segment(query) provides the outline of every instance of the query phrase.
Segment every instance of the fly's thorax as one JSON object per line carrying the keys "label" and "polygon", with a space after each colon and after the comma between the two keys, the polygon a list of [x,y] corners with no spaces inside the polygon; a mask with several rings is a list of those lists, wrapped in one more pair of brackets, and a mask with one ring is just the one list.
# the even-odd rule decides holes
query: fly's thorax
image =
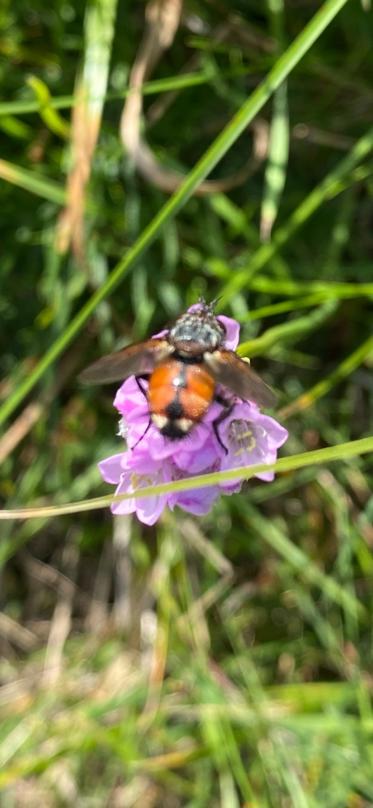
{"label": "fly's thorax", "polygon": [[210,306],[204,306],[195,311],[185,313],[179,318],[169,332],[169,342],[174,346],[177,353],[183,356],[202,356],[205,351],[214,351],[222,345],[225,335],[225,331],[224,327],[215,316]]}

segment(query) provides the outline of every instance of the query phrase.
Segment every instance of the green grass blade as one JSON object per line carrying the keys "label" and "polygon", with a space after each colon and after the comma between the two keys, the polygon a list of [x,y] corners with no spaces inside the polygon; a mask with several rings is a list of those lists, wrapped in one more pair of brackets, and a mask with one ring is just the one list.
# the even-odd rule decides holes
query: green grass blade
{"label": "green grass blade", "polygon": [[325,299],[331,298],[335,299],[347,299],[360,296],[373,297],[373,283],[355,283],[332,282],[328,283],[323,281],[301,282],[289,280],[278,280],[274,278],[267,278],[263,276],[250,279],[248,283],[250,289],[274,295],[283,295],[294,296],[310,294],[311,295],[319,295]]}
{"label": "green grass blade", "polygon": [[[142,88],[143,95],[151,95],[181,90],[210,83],[215,77],[215,73],[209,65],[208,69],[160,79],[156,79],[146,82]],[[7,102],[0,102],[0,117],[8,115],[24,115],[38,113],[40,105],[36,100],[16,100]],[[54,109],[68,109],[73,107],[75,99],[74,95],[50,97],[50,106]],[[251,72],[249,67],[241,66],[220,72],[226,78],[234,78],[246,75]],[[122,100],[128,96],[130,91],[128,88],[121,91],[106,93],[105,102],[118,100]],[[96,101],[99,96],[93,96],[92,101]]]}
{"label": "green grass blade", "polygon": [[36,195],[60,205],[64,204],[66,200],[64,188],[51,180],[33,172],[13,164],[6,160],[0,159],[0,178],[10,183],[26,190]]}
{"label": "green grass blade", "polygon": [[287,86],[285,82],[275,93],[269,145],[268,160],[265,173],[265,185],[261,211],[260,233],[263,241],[270,240],[273,225],[277,217],[279,206],[286,180],[286,173],[289,151],[289,128],[288,119]]}
{"label": "green grass blade", "polygon": [[260,534],[261,538],[269,544],[305,580],[312,584],[316,584],[328,598],[343,607],[350,614],[355,615],[363,612],[362,607],[355,597],[333,578],[323,573],[317,565],[304,553],[302,549],[289,540],[283,531],[271,520],[264,518],[256,509],[245,502],[245,511],[247,515],[249,530],[253,529]]}
{"label": "green grass blade", "polygon": [[[285,81],[276,91],[273,98],[273,107],[270,131],[268,155],[264,180],[265,184],[261,209],[260,232],[263,241],[270,241],[272,229],[277,216],[280,202],[285,184],[289,152],[289,129],[287,91],[287,85]],[[284,9],[283,0],[268,0],[268,7],[272,32],[277,42],[278,53],[283,50],[284,34]]]}
{"label": "green grass blade", "polygon": [[320,327],[335,311],[339,301],[329,300],[317,308],[311,313],[303,317],[295,318],[287,322],[282,323],[269,329],[258,338],[247,341],[239,345],[239,354],[250,357],[264,353],[273,347],[281,347],[282,344],[295,340],[300,339],[306,334]]}
{"label": "green grass blade", "polygon": [[331,198],[344,189],[343,180],[373,149],[373,127],[363,137],[359,139],[347,156],[343,158],[337,166],[325,176],[321,183],[310,193],[298,207],[283,226],[277,230],[271,243],[265,244],[255,252],[247,266],[235,274],[232,280],[226,285],[220,298],[220,307],[224,305],[232,296],[240,291],[248,285],[252,276],[266,265],[281,247],[285,245],[295,233],[325,201]]}
{"label": "green grass blade", "polygon": [[114,269],[104,284],[90,299],[53,344],[36,367],[4,403],[0,410],[0,424],[4,422],[32,389],[50,366],[79,332],[98,306],[116,287],[136,261],[158,236],[164,226],[183,206],[200,183],[213,169],[267,101],[272,94],[287,77],[345,4],[348,0],[327,0],[303,30],[276,63],[266,78],[258,87],[215,140],[185,179],[179,189],[165,204],[145,229],[132,247]]}
{"label": "green grass blade", "polygon": [[[139,489],[138,496],[144,497],[167,493],[184,491],[206,487],[228,481],[236,481],[240,479],[249,479],[259,472],[273,470],[278,474],[297,470],[309,466],[332,462],[339,460],[347,460],[373,451],[373,436],[362,439],[282,458],[272,465],[258,465],[221,472],[215,472],[184,479],[170,483],[164,483]],[[106,508],[114,502],[119,502],[134,497],[134,493],[114,497],[110,495],[59,506],[49,506],[37,508],[23,508],[0,511],[0,520],[48,517]]]}
{"label": "green grass blade", "polygon": [[27,82],[28,84],[34,92],[38,103],[38,110],[43,121],[50,131],[65,139],[69,137],[70,129],[69,124],[64,119],[51,105],[51,96],[47,85],[38,77],[34,76],[30,76]]}
{"label": "green grass blade", "polygon": [[32,127],[11,114],[0,117],[0,130],[7,134],[9,137],[20,140],[30,140],[33,133]]}
{"label": "green grass blade", "polygon": [[115,31],[115,20],[117,0],[96,0],[87,6],[84,25],[85,29],[85,42],[84,63],[82,69],[82,83],[85,93],[85,101],[91,116],[101,117],[107,86],[113,38]]}
{"label": "green grass blade", "polygon": [[250,311],[247,317],[247,321],[251,322],[256,320],[274,316],[280,314],[299,310],[301,308],[309,308],[320,304],[323,302],[323,298],[321,294],[317,294],[293,299],[289,299],[276,304],[269,304]]}
{"label": "green grass blade", "polygon": [[332,388],[345,378],[352,373],[368,358],[373,354],[373,336],[371,336],[344,360],[327,378],[323,379],[288,405],[281,410],[279,414],[282,417],[288,417],[313,405],[316,400],[328,394]]}

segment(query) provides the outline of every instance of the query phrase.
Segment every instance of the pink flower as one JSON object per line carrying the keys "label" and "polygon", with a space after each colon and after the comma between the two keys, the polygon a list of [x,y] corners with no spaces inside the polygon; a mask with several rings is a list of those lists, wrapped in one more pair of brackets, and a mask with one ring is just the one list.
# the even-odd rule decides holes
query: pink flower
{"label": "pink flower", "polygon": [[[243,402],[237,401],[228,419],[221,424],[220,433],[223,443],[227,446],[228,452],[222,459],[220,469],[224,470],[259,464],[274,464],[277,457],[277,450],[286,442],[288,435],[288,431],[273,418],[264,414],[252,402]],[[256,476],[263,481],[272,481],[274,477],[273,471],[259,472]],[[222,483],[222,487],[230,487],[232,484]]]}
{"label": "pink flower", "polygon": [[[127,450],[103,461],[98,465],[105,482],[116,485],[116,494],[128,493],[153,484],[169,482],[200,474],[258,464],[273,464],[277,456],[277,450],[286,441],[288,433],[275,419],[262,413],[254,403],[242,400],[230,394],[233,405],[232,412],[217,426],[219,441],[214,430],[214,422],[224,408],[221,404],[214,402],[201,422],[196,424],[188,434],[177,441],[164,437],[150,419],[147,398],[134,377],[129,377],[116,392],[114,405],[121,415],[120,426],[120,435],[126,439]],[[186,491],[126,500],[112,505],[112,513],[117,514],[127,514],[135,512],[141,522],[151,526],[157,521],[165,507],[172,509],[176,506],[196,515],[206,514],[222,493],[230,494],[240,490],[242,482],[238,481]],[[224,347],[232,351],[237,347],[239,338],[239,324],[230,318],[218,315],[218,319],[225,328]],[[275,475],[271,470],[257,475],[262,480],[271,481]],[[147,382],[141,381],[141,386],[146,394]],[[194,311],[201,304],[197,304],[188,311]],[[166,335],[167,331],[155,336]]]}
{"label": "pink flower", "polygon": [[[104,480],[117,486],[115,494],[129,493],[139,488],[170,481],[172,477],[166,464],[153,463],[144,455],[142,459],[137,453],[128,451],[107,458],[99,463],[99,468]],[[123,500],[123,501],[112,505],[111,509],[114,514],[127,514],[135,512],[141,522],[151,526],[157,521],[167,503],[167,495],[159,495],[157,496]]]}

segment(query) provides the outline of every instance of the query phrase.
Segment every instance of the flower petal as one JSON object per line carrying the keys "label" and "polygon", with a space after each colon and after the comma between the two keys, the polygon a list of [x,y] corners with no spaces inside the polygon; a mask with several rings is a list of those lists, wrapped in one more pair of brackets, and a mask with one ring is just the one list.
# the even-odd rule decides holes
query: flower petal
{"label": "flower petal", "polygon": [[221,493],[218,486],[212,486],[199,489],[195,489],[183,492],[178,492],[169,495],[169,500],[168,505],[172,511],[176,505],[177,506],[184,510],[197,516],[201,516],[207,514],[211,509],[215,501]]}
{"label": "flower petal", "polygon": [[224,315],[218,315],[217,320],[221,322],[225,329],[226,335],[225,334],[224,344],[225,348],[231,350],[235,350],[239,342],[240,326],[238,322]]}
{"label": "flower petal", "polygon": [[107,482],[113,484],[118,484],[120,481],[122,473],[123,473],[122,462],[125,453],[119,453],[103,460],[98,463],[98,467],[103,478]]}
{"label": "flower petal", "polygon": [[139,521],[149,526],[155,524],[158,520],[167,504],[167,495],[157,495],[151,496],[142,499],[138,498],[136,502],[136,513]]}
{"label": "flower petal", "polygon": [[[114,405],[119,412],[126,417],[127,420],[132,417],[136,418],[138,412],[148,412],[148,403],[146,397],[138,385],[134,376],[131,376],[123,382],[123,383],[117,391],[114,401]],[[141,383],[147,390],[147,384],[145,381]]]}

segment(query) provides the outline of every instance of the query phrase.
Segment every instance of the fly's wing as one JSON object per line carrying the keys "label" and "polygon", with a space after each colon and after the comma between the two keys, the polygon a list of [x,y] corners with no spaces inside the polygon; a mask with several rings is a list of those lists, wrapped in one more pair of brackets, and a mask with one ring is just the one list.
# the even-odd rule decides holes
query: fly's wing
{"label": "fly's wing", "polygon": [[151,339],[143,342],[131,345],[119,351],[103,357],[86,368],[79,376],[80,382],[91,384],[105,384],[117,381],[123,381],[132,375],[139,376],[153,372],[154,367],[170,355],[174,350],[167,340],[161,339]]}
{"label": "fly's wing", "polygon": [[205,363],[216,382],[225,386],[242,399],[254,402],[260,406],[267,407],[273,406],[277,398],[274,393],[251,368],[249,364],[232,351],[218,350],[213,352],[205,352],[204,357]]}

